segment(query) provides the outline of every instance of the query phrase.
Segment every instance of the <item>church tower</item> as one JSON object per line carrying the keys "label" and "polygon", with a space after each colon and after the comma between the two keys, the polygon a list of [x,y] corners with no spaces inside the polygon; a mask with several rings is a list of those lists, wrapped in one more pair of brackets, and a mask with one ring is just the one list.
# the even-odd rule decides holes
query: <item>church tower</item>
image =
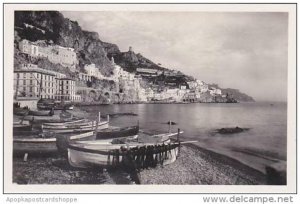
{"label": "church tower", "polygon": [[111,58],[111,63],[114,64],[115,64],[113,55]]}

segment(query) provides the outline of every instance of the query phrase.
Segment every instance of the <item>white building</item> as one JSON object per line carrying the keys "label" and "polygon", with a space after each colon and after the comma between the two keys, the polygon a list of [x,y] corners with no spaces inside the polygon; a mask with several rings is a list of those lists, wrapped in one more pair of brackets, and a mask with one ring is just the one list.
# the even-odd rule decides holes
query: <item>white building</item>
{"label": "white building", "polygon": [[91,81],[92,77],[90,75],[80,72],[79,71],[78,76],[80,81],[85,81],[83,82]]}
{"label": "white building", "polygon": [[76,53],[73,48],[64,47],[56,45],[47,45],[44,41],[40,41],[32,42],[25,39],[19,43],[19,47],[20,51],[29,55],[33,57],[43,57],[47,58],[50,62],[57,64],[61,64],[62,66],[70,68],[71,71],[75,71],[76,64],[78,64]]}
{"label": "white building", "polygon": [[209,89],[210,94],[214,96],[215,95],[221,95],[222,93],[222,91],[221,90],[214,87],[211,87],[211,89]]}
{"label": "white building", "polygon": [[100,69],[96,68],[95,64],[88,64],[90,65],[85,65],[84,68],[87,73],[87,75],[91,76],[98,77],[99,73],[98,75],[99,70]]}
{"label": "white building", "polygon": [[66,77],[66,75],[62,73],[50,70],[43,69],[38,67],[37,65],[33,64],[22,64],[21,67],[21,69],[33,69],[38,70],[49,73],[50,74],[56,75],[54,76],[57,78],[62,78]]}
{"label": "white building", "polygon": [[14,70],[14,91],[16,98],[28,97],[31,98],[46,98],[60,100],[76,101],[81,100],[80,96],[75,94],[75,82],[73,79],[69,79],[63,74],[58,72],[42,69],[36,65],[32,64],[23,64],[19,70]]}
{"label": "white building", "polygon": [[61,78],[57,80],[58,88],[56,94],[55,99],[62,101],[72,101],[76,102],[81,101],[81,96],[76,94],[75,80],[70,78]]}
{"label": "white building", "polygon": [[44,70],[36,67],[31,66],[31,68],[22,69],[16,70],[14,72],[14,89],[15,97],[17,98],[21,97],[44,98],[54,99],[55,98],[56,90],[56,79],[55,75]]}

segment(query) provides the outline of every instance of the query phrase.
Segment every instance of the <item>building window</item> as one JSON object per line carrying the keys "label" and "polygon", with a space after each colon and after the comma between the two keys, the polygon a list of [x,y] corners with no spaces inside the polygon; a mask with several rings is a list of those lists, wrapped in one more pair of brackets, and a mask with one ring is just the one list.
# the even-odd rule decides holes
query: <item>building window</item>
{"label": "building window", "polygon": [[23,91],[25,92],[26,91],[26,87],[23,87]]}
{"label": "building window", "polygon": [[26,78],[26,73],[23,73],[23,78]]}
{"label": "building window", "polygon": [[39,74],[37,72],[37,79],[39,79]]}
{"label": "building window", "polygon": [[69,86],[66,86],[66,89],[69,89]]}
{"label": "building window", "polygon": [[31,81],[30,79],[30,85],[34,84],[33,83],[32,79]]}
{"label": "building window", "polygon": [[23,80],[23,85],[26,85],[26,80]]}

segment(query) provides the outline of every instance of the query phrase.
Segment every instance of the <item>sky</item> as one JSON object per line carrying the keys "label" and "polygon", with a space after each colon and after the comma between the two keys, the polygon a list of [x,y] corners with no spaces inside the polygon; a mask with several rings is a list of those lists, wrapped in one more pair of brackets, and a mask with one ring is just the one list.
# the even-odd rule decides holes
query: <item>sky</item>
{"label": "sky", "polygon": [[288,27],[288,14],[281,12],[141,12],[123,11],[119,12],[113,11],[85,12],[65,11],[61,13],[69,19],[77,21],[84,30],[98,32],[100,39],[106,42],[117,44],[121,51],[127,51],[131,45],[134,52],[139,53],[156,63],[171,69],[179,70],[188,75],[193,76],[208,83],[216,83],[223,88],[235,88],[253,97],[258,101],[287,101]]}

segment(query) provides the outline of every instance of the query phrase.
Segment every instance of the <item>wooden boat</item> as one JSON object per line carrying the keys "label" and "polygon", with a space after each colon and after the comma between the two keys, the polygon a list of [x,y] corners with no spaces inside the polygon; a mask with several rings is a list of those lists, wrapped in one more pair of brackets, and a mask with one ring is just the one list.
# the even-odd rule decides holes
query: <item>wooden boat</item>
{"label": "wooden boat", "polygon": [[32,125],[30,124],[22,124],[18,123],[20,124],[13,124],[13,129],[14,133],[16,131],[31,131],[32,129]]}
{"label": "wooden boat", "polygon": [[50,110],[55,107],[55,100],[53,99],[43,99],[45,98],[41,99],[37,102],[37,108],[40,110]]}
{"label": "wooden boat", "polygon": [[27,125],[31,124],[32,120],[30,121],[31,120],[26,120],[23,119],[19,120],[15,121],[14,120],[13,125],[23,124],[27,124]]}
{"label": "wooden boat", "polygon": [[85,120],[87,119],[76,119],[72,120],[58,120],[60,121],[55,120],[51,120],[43,122],[43,125],[46,126],[64,126],[74,124],[79,124],[87,121]]}
{"label": "wooden boat", "polygon": [[25,108],[18,108],[14,107],[13,110],[13,114],[16,115],[20,116],[24,116],[28,115],[29,111],[29,109]]}
{"label": "wooden boat", "polygon": [[40,130],[35,130],[31,129],[33,130],[14,130],[13,132],[13,136],[21,136],[25,137],[30,136],[36,136],[36,137],[41,133]]}
{"label": "wooden boat", "polygon": [[96,135],[96,139],[106,139],[111,138],[124,137],[128,136],[137,135],[139,131],[139,126],[131,126],[129,127],[117,128],[101,130],[97,131]]}
{"label": "wooden boat", "polygon": [[73,110],[74,109],[74,105],[72,104],[57,104],[54,106],[54,110]]}
{"label": "wooden boat", "polygon": [[18,136],[14,136],[13,139],[13,149],[14,155],[18,155],[28,153],[32,153],[35,155],[45,154],[52,153],[57,153],[56,138],[57,137],[63,137],[61,136],[68,137],[70,141],[76,140],[94,138],[94,131],[78,134],[55,134],[51,137],[48,138],[46,135],[32,135],[28,137]]}
{"label": "wooden boat", "polygon": [[[142,134],[130,136],[120,137],[116,138],[104,139],[100,139],[85,141],[86,140],[78,141],[73,141],[76,143],[91,145],[104,145],[121,144],[125,144],[134,142],[139,143],[150,143],[169,142],[170,140],[170,138],[178,135],[178,132],[171,132],[169,133],[165,133],[153,135],[142,135]],[[183,132],[184,131],[180,131],[179,134],[182,134]]]}
{"label": "wooden boat", "polygon": [[[77,125],[63,126],[56,126],[58,127],[53,126],[49,126],[43,127],[42,125],[42,131],[45,132],[63,133],[74,133],[85,132],[95,130],[96,126],[98,130],[104,129],[108,128],[109,124],[109,122],[108,121],[104,121],[97,124],[98,123],[92,122],[94,123],[86,125],[82,125],[76,126]],[[98,128],[97,126],[98,125]]]}
{"label": "wooden boat", "polygon": [[52,110],[50,109],[59,110],[72,110],[74,107],[74,105],[69,103],[66,103],[58,102],[53,99],[40,99],[37,104],[37,108],[40,110]]}
{"label": "wooden boat", "polygon": [[74,143],[69,143],[68,148],[68,160],[69,164],[73,167],[80,168],[89,168],[97,166],[104,167],[104,168],[122,166],[122,165],[129,166],[132,168],[144,168],[157,165],[157,164],[166,165],[172,163],[176,160],[179,150],[180,143],[172,143],[168,140],[160,143],[139,143],[123,144],[101,145],[93,145]]}
{"label": "wooden boat", "polygon": [[53,109],[49,111],[35,111],[29,110],[29,113],[27,114],[34,116],[53,116],[54,114],[54,110]]}
{"label": "wooden boat", "polygon": [[[86,119],[74,117],[72,118],[58,118],[48,119],[50,117],[47,117],[47,119],[38,119],[34,119],[33,123],[37,124],[58,125],[64,125],[66,123],[75,123],[84,121]],[[30,120],[28,119],[24,118],[27,120]]]}
{"label": "wooden boat", "polygon": [[43,128],[46,129],[59,129],[74,128],[78,128],[86,126],[96,126],[96,121],[95,121],[84,120],[80,122],[68,123],[63,123],[59,125],[57,124],[55,125],[47,123],[43,123]]}

